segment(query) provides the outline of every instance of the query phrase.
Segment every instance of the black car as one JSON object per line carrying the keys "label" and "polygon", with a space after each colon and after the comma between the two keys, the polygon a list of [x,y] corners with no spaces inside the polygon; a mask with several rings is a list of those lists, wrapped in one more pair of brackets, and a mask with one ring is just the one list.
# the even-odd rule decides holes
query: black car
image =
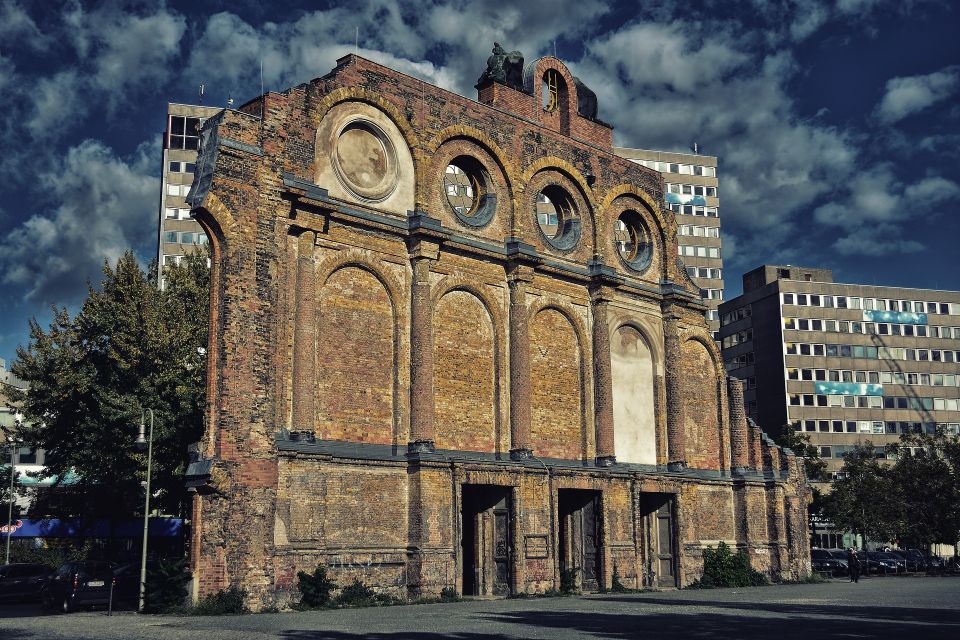
{"label": "black car", "polygon": [[0,599],[7,600],[19,599],[26,600],[36,600],[39,596],[41,589],[49,576],[53,573],[52,569],[46,565],[30,563],[15,563],[0,566]]}
{"label": "black car", "polygon": [[845,575],[846,571],[845,563],[842,563],[835,559],[829,551],[822,549],[811,549],[811,569],[815,572],[831,576],[836,576]]}
{"label": "black car", "polygon": [[926,564],[921,556],[914,555],[911,550],[895,549],[897,550],[890,550],[888,553],[894,556],[903,562],[903,567],[906,572],[916,572],[925,570]]}
{"label": "black car", "polygon": [[60,610],[65,613],[80,607],[95,605],[106,605],[110,602],[114,579],[111,563],[99,561],[74,561],[63,564],[47,582],[41,593],[41,600],[47,608]]}
{"label": "black car", "polygon": [[892,574],[896,574],[901,571],[901,565],[897,558],[888,553],[873,551],[862,553],[860,555],[862,564],[865,556],[870,573],[874,573],[882,575]]}

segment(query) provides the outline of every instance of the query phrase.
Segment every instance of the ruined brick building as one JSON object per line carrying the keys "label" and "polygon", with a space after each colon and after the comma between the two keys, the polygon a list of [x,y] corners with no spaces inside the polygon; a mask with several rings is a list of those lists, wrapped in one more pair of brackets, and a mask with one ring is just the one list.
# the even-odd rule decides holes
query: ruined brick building
{"label": "ruined brick building", "polygon": [[195,489],[192,553],[196,592],[201,595],[232,585],[244,587],[254,608],[287,601],[296,594],[296,573],[323,564],[341,585],[355,578],[399,596],[417,597],[453,587],[462,594],[505,594],[556,589],[562,569],[572,569],[583,588],[610,587],[615,572],[626,587],[686,585],[701,574],[703,549],[722,540],[749,553],[754,566],[775,578],[797,577],[809,569],[806,517],[807,486],[800,464],[745,420],[740,383],[728,378],[703,318],[704,308],[677,255],[677,224],[663,205],[663,181],[656,172],[613,155],[611,128],[597,118],[596,98],[557,58],[545,57],[526,64],[495,53],[472,101],[351,54],[324,77],[219,114],[206,123],[190,205],[209,236],[213,250],[208,429],[188,478]]}

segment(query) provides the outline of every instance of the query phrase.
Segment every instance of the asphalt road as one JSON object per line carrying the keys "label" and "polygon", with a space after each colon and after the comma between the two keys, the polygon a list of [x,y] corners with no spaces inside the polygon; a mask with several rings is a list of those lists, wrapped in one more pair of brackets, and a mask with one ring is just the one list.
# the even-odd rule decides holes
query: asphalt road
{"label": "asphalt road", "polygon": [[34,605],[0,605],[0,634],[5,638],[94,640],[181,638],[195,640],[353,640],[363,638],[394,640],[413,638],[471,640],[500,640],[512,638],[545,638],[551,640],[582,638],[621,638],[713,640],[731,638],[743,639],[810,640],[873,638],[919,639],[960,638],[960,578],[903,577],[864,579],[858,584],[836,581],[813,585],[789,585],[758,588],[671,592],[536,599],[478,600],[457,603],[346,610],[210,617],[140,616],[128,611],[109,617],[103,611],[85,611],[66,615],[44,614]]}

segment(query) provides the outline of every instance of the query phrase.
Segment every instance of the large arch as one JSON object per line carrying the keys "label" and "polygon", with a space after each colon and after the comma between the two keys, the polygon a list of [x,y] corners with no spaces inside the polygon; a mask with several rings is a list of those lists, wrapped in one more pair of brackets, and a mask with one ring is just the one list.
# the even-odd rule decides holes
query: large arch
{"label": "large arch", "polygon": [[393,301],[383,279],[364,265],[349,262],[334,269],[320,282],[317,329],[317,350],[318,436],[323,439],[385,444],[393,444],[395,440],[396,372],[396,325]]}
{"label": "large arch", "polygon": [[686,448],[686,461],[690,467],[720,471],[722,458],[722,444],[720,438],[720,418],[717,376],[717,367],[711,350],[700,340],[692,338],[683,342],[681,348],[681,367],[683,374],[684,429]]}
{"label": "large arch", "polygon": [[576,324],[567,313],[554,306],[546,306],[538,310],[531,310],[529,330],[530,354],[530,391],[531,413],[530,442],[534,452],[540,457],[571,459],[581,459],[588,453],[584,420],[585,399],[582,342]]}
{"label": "large arch", "polygon": [[611,337],[611,380],[613,396],[614,443],[617,461],[626,463],[656,464],[657,459],[655,365],[654,353],[646,336],[633,325],[625,324],[618,327]]}

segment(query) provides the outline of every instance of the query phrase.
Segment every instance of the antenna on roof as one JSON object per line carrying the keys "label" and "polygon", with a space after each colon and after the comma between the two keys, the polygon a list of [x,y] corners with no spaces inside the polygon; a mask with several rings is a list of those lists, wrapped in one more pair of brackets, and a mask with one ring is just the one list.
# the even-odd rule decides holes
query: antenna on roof
{"label": "antenna on roof", "polygon": [[201,105],[203,101],[204,91],[204,84],[200,84],[199,89],[199,102]]}
{"label": "antenna on roof", "polygon": [[359,49],[359,29],[358,25],[355,29],[355,55],[358,55]]}
{"label": "antenna on roof", "polygon": [[692,147],[690,147],[694,154],[699,154],[700,152],[700,147],[697,142],[693,142],[691,146]]}
{"label": "antenna on roof", "polygon": [[232,108],[232,107],[234,103],[234,99],[231,97],[233,96],[228,96],[227,105],[228,108]]}
{"label": "antenna on roof", "polygon": [[556,43],[556,39],[552,40],[553,50],[553,57],[556,58],[557,56]]}

